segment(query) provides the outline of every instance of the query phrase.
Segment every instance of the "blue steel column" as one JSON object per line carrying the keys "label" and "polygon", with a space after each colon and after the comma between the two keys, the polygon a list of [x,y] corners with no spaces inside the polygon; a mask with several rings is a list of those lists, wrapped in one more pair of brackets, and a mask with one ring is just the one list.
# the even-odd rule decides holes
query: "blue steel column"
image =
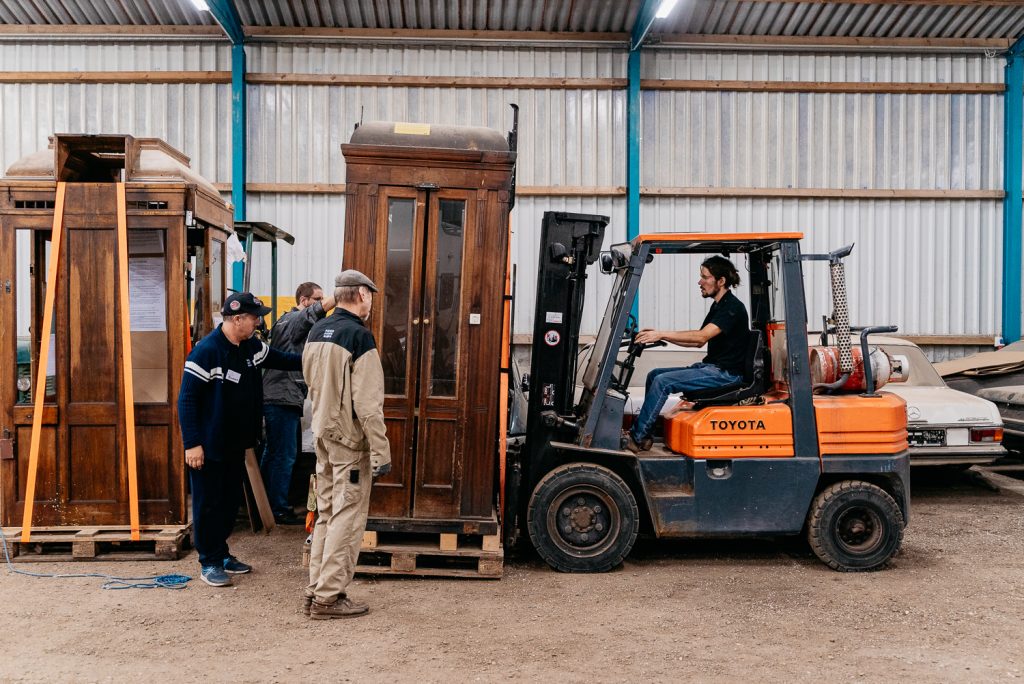
{"label": "blue steel column", "polygon": [[[232,44],[232,201],[234,205],[234,217],[236,221],[246,221],[246,152],[247,144],[246,127],[247,123],[245,78],[246,70],[246,59],[243,43]],[[233,265],[233,288],[237,291],[242,290],[246,263],[236,261]]]}
{"label": "blue steel column", "polygon": [[[641,148],[641,95],[640,91],[641,69],[641,47],[654,20],[660,0],[644,0],[640,7],[632,28],[627,68],[627,239],[631,240],[639,234],[640,218],[640,198],[641,176],[640,166]],[[632,302],[631,312],[635,318],[639,319],[639,293]]]}
{"label": "blue steel column", "polygon": [[631,240],[639,234],[640,204],[640,136],[641,132],[640,119],[640,65],[641,61],[639,48],[630,51],[628,58],[628,88],[627,95],[628,101],[627,116],[628,120],[627,169],[627,239]]}
{"label": "blue steel column", "polygon": [[639,233],[640,210],[641,102],[640,94],[641,64],[640,50],[655,18],[661,0],[644,0],[639,9],[631,31],[630,51],[628,56],[627,119],[627,238],[631,240]]}
{"label": "blue steel column", "polygon": [[1003,253],[1002,334],[1004,343],[1013,342],[1021,338],[1022,276],[1022,157],[1024,147],[1024,58],[1024,36],[1013,45],[1008,53],[1005,74],[1006,91],[1004,97],[1004,172]]}
{"label": "blue steel column", "polygon": [[[245,37],[240,18],[233,0],[208,0],[210,11],[232,43],[232,82],[231,86],[232,118],[232,201],[234,205],[234,218],[237,222],[246,220],[246,149],[247,145],[246,130],[247,121],[246,112],[246,60],[244,48]],[[243,287],[245,265],[237,261],[232,268],[232,289],[239,292]]]}

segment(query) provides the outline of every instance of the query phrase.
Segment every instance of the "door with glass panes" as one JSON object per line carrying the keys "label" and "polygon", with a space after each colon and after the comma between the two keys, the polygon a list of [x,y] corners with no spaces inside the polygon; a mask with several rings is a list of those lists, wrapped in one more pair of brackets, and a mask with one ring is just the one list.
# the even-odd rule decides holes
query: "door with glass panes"
{"label": "door with glass panes", "polygon": [[392,453],[393,473],[375,483],[371,515],[389,517],[445,518],[459,516],[461,479],[466,452],[462,449],[465,423],[462,419],[467,377],[467,327],[469,323],[466,274],[474,273],[474,250],[466,248],[466,236],[475,224],[475,192],[455,189],[427,190],[404,187],[379,187],[374,278],[381,292],[375,297],[372,325],[378,343],[385,379],[385,417]]}

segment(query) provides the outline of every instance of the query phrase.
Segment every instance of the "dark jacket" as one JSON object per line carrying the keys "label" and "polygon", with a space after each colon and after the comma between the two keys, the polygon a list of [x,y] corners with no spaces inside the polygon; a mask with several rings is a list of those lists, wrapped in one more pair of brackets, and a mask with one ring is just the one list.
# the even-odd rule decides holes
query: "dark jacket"
{"label": "dark jacket", "polygon": [[[324,318],[325,313],[321,302],[316,302],[301,310],[294,307],[279,318],[272,329],[270,337],[270,347],[284,352],[301,354],[310,330],[317,321]],[[301,371],[285,371],[268,369],[263,372],[263,391],[264,403],[288,406],[301,410],[307,393],[307,389]]]}
{"label": "dark jacket", "polygon": [[301,369],[301,355],[276,351],[255,337],[235,345],[230,342],[219,327],[201,340],[187,357],[178,398],[179,421],[185,449],[201,445],[206,459],[220,461],[230,454],[236,454],[256,445],[260,434],[263,405],[261,367],[294,370]]}

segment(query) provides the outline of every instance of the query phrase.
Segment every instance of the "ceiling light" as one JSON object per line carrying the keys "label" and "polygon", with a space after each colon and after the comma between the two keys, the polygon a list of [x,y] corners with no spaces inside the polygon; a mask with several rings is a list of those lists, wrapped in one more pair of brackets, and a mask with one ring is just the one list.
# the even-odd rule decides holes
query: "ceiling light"
{"label": "ceiling light", "polygon": [[209,5],[207,4],[206,0],[191,0],[192,3],[197,10],[202,11],[210,11]]}
{"label": "ceiling light", "polygon": [[[654,18],[662,19],[667,18],[676,5],[678,0],[662,0],[662,1]],[[193,0],[195,3],[197,0]]]}

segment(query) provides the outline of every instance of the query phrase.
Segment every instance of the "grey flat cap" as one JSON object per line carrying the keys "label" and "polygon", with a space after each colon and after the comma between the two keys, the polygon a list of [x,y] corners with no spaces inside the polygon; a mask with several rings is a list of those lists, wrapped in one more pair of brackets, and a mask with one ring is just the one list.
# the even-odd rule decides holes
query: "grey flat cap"
{"label": "grey flat cap", "polygon": [[374,284],[365,274],[353,269],[349,269],[340,273],[335,279],[335,287],[346,287],[365,286],[373,292],[378,292],[378,288]]}

